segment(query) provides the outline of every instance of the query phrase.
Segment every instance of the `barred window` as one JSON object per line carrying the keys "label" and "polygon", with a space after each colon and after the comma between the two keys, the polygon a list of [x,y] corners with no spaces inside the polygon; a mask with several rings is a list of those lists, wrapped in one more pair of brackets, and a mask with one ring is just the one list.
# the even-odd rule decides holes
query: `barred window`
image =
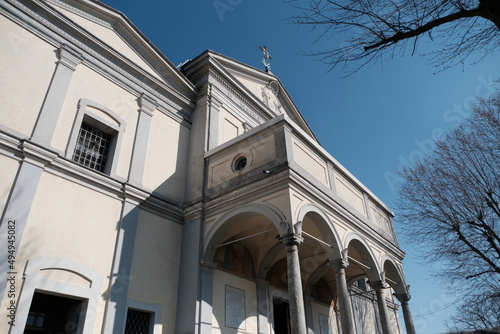
{"label": "barred window", "polygon": [[104,172],[110,149],[113,136],[100,130],[95,127],[83,122],[80,129],[73,154],[72,160],[82,165],[100,172]]}
{"label": "barred window", "polygon": [[125,330],[125,334],[148,334],[149,330],[151,317],[151,313],[132,309],[128,309]]}

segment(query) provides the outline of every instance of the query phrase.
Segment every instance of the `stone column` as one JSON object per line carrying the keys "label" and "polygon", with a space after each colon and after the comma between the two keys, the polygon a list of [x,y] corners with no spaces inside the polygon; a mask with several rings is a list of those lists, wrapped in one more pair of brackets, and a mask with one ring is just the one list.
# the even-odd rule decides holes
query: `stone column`
{"label": "stone column", "polygon": [[399,301],[400,301],[402,309],[405,325],[406,330],[407,334],[416,334],[409,305],[410,295],[407,293],[403,293],[401,294],[397,294],[396,296]]}
{"label": "stone column", "polygon": [[388,289],[388,285],[383,281],[370,282],[371,287],[376,291],[377,302],[379,314],[383,333],[386,334],[391,334],[391,328],[385,295],[384,294],[384,289]]}
{"label": "stone column", "polygon": [[303,242],[303,238],[300,236],[301,232],[300,223],[293,227],[290,227],[288,223],[283,223],[289,226],[289,233],[279,238],[279,240],[287,250],[287,265],[288,287],[288,291],[290,311],[290,318],[291,334],[307,334],[306,326],[304,304],[298,250],[298,246]]}
{"label": "stone column", "polygon": [[345,259],[338,259],[328,263],[330,265],[334,268],[335,272],[337,289],[338,297],[338,306],[340,314],[341,324],[343,334],[356,334],[354,323],[354,319],[352,309],[351,301],[349,295],[345,273],[345,270],[348,266],[348,261]]}

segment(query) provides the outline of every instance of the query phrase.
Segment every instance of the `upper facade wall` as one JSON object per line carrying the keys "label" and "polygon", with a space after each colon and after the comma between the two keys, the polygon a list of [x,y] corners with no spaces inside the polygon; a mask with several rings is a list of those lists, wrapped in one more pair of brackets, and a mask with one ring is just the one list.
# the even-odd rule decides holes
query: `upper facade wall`
{"label": "upper facade wall", "polygon": [[[0,130],[21,139],[28,139],[57,154],[60,158],[74,161],[80,138],[80,131],[84,123],[109,136],[108,159],[103,168],[96,170],[120,181],[125,180],[148,191],[178,203],[184,200],[188,146],[191,124],[191,114],[194,107],[193,98],[196,94],[193,86],[164,59],[160,59],[153,47],[147,48],[132,31],[127,31],[127,22],[117,14],[101,12],[91,8],[83,10],[58,1],[48,1],[39,3],[27,2],[17,7],[6,4],[0,10],[0,54],[4,67],[0,84],[0,97],[3,107],[0,111]],[[32,15],[31,24],[27,25],[23,15]],[[86,155],[88,159],[92,148],[86,147]],[[76,6],[84,6],[79,2],[70,2]]]}
{"label": "upper facade wall", "polygon": [[[258,128],[249,131],[243,135],[228,142],[207,153],[208,167],[207,195],[212,198],[227,194],[234,190],[244,187],[249,191],[252,184],[259,184],[271,174],[273,178],[287,177],[289,181],[298,185],[319,203],[335,202],[338,210],[348,214],[378,233],[386,239],[397,245],[396,239],[391,222],[392,214],[383,204],[319,146],[313,141],[307,138],[303,132],[293,122],[283,115]],[[245,158],[244,166],[239,163]],[[283,174],[289,169],[288,175]]]}
{"label": "upper facade wall", "polygon": [[0,16],[0,51],[0,58],[2,62],[2,67],[0,85],[0,98],[2,105],[0,112],[0,129],[9,129],[20,136],[29,137],[33,130],[42,104],[56,66],[55,61],[54,48],[40,38],[3,16]]}
{"label": "upper facade wall", "polygon": [[136,64],[158,79],[161,79],[154,68],[152,68],[150,64],[146,63],[142,57],[138,54],[131,47],[114,29],[115,29],[111,24],[105,21],[89,15],[88,13],[60,2],[56,2],[57,9],[70,19],[101,40],[121,54],[125,55],[129,59]]}

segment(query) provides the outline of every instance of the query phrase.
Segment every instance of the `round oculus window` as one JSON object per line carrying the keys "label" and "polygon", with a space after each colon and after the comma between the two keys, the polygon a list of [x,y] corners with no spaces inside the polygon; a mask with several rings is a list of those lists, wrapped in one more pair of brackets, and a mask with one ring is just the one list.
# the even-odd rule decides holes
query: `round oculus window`
{"label": "round oculus window", "polygon": [[247,159],[245,156],[241,156],[237,158],[236,158],[234,162],[233,167],[235,171],[240,171],[244,169],[246,167],[247,163]]}

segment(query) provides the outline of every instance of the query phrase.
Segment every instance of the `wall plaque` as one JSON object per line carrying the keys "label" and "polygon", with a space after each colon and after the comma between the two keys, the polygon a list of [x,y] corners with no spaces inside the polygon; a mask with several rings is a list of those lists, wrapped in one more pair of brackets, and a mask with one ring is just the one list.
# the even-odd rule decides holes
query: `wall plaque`
{"label": "wall plaque", "polygon": [[234,288],[230,286],[226,286],[225,306],[225,318],[226,326],[241,329],[245,329],[245,318],[246,320],[245,311],[245,294],[244,290]]}

